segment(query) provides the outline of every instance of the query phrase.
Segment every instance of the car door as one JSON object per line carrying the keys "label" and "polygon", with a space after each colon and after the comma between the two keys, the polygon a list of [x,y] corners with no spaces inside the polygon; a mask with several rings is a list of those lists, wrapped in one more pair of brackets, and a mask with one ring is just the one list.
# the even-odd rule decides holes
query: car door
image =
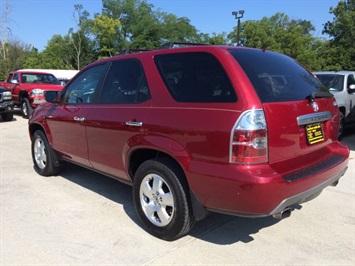
{"label": "car door", "polygon": [[65,88],[65,90],[61,96],[61,101],[51,112],[46,118],[50,129],[53,140],[53,145],[54,149],[63,154],[63,157],[85,166],[91,166],[88,157],[88,152],[85,126],[87,114],[92,106],[96,99],[95,96],[100,85],[107,66],[106,64],[102,64],[90,68],[82,73]]}
{"label": "car door", "polygon": [[[19,74],[17,73],[10,73],[6,81],[5,88],[9,89],[11,91],[12,95],[12,99],[17,103],[19,102],[19,93],[20,87],[19,85],[20,81]],[[17,81],[16,85],[15,83],[11,83],[11,80],[15,80]]]}
{"label": "car door", "polygon": [[351,85],[355,85],[355,79],[354,74],[349,74],[347,80],[347,95],[348,99],[346,102],[346,103],[348,106],[350,112],[347,117],[347,122],[355,122],[355,94],[354,90],[350,88]]}
{"label": "car door", "polygon": [[140,145],[144,134],[146,121],[148,117],[151,104],[150,95],[145,76],[141,65],[138,60],[131,59],[114,61],[108,72],[98,104],[93,106],[88,115],[86,121],[88,145],[89,149],[89,158],[91,163],[95,169],[118,178],[129,180],[128,174],[126,172],[126,158],[128,151],[135,146]]}
{"label": "car door", "polygon": [[12,90],[15,85],[16,84],[11,83],[11,79],[12,80],[15,78],[13,77],[16,76],[17,80],[18,80],[17,74],[15,75],[14,74],[13,72],[10,72],[7,77],[7,78],[4,83],[4,87],[12,92]]}

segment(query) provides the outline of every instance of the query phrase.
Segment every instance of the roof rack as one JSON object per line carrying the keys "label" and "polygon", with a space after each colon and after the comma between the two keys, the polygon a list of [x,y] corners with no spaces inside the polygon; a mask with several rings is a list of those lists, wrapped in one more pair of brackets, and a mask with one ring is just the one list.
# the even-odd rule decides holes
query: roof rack
{"label": "roof rack", "polygon": [[[169,49],[178,48],[196,46],[205,45],[207,44],[188,42],[167,42],[160,46],[158,49]],[[127,48],[119,53],[118,55],[124,55],[128,54],[137,53],[141,52],[150,51],[149,49],[137,49]]]}
{"label": "roof rack", "polygon": [[188,47],[192,46],[207,45],[205,44],[200,43],[184,42],[168,42],[159,47],[159,49],[170,49],[175,48]]}
{"label": "roof rack", "polygon": [[149,51],[148,49],[133,49],[129,48],[127,49],[122,51],[117,55],[122,55],[136,53],[142,52]]}

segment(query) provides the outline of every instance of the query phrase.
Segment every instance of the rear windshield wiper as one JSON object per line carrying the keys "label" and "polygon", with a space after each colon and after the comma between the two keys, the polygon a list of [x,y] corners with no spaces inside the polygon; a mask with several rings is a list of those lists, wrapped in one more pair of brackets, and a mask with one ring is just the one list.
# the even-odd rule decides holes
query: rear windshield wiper
{"label": "rear windshield wiper", "polygon": [[335,96],[329,92],[313,92],[313,93],[309,95],[304,99],[308,99],[309,102],[315,102],[313,101],[317,98],[332,98]]}

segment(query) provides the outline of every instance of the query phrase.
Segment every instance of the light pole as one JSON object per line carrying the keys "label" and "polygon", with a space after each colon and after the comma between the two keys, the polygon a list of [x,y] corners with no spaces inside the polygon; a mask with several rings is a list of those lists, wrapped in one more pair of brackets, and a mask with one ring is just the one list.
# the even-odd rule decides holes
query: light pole
{"label": "light pole", "polygon": [[236,20],[237,18],[237,46],[241,45],[240,44],[240,19],[244,17],[243,16],[245,12],[244,10],[240,10],[238,11],[233,11],[232,13],[233,17],[234,15]]}

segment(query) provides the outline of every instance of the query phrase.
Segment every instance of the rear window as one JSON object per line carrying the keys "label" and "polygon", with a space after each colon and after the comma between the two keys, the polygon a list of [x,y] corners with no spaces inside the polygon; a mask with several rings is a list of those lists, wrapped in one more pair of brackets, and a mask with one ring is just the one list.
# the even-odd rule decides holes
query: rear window
{"label": "rear window", "polygon": [[228,77],[218,60],[211,54],[203,52],[191,52],[189,53],[180,53],[160,55],[155,57],[155,62],[162,78],[172,97],[179,102],[195,102],[199,103],[204,102],[212,103],[221,102],[237,102],[237,97]]}
{"label": "rear window", "polygon": [[259,97],[262,102],[277,102],[303,100],[312,93],[318,91],[328,91],[325,86],[320,83],[312,74],[290,57],[275,52],[253,49],[231,49],[230,52],[241,66],[253,85]]}

